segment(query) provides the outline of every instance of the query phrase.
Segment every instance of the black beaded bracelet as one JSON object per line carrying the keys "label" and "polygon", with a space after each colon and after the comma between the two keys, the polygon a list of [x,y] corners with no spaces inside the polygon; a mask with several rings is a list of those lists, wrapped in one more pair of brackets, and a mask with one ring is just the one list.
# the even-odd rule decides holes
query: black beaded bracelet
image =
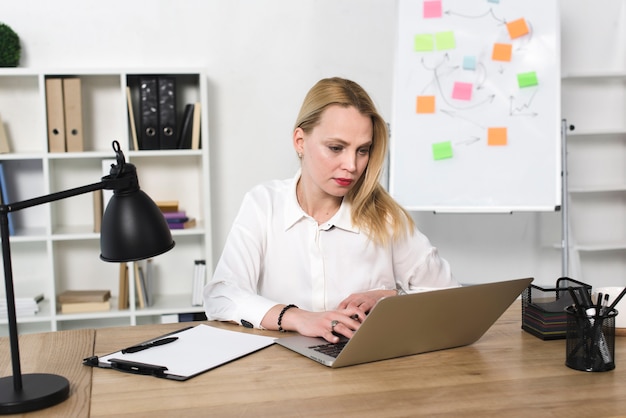
{"label": "black beaded bracelet", "polygon": [[278,322],[277,320],[278,327],[278,331],[282,332],[286,332],[282,327],[282,320],[283,316],[288,309],[293,308],[298,308],[297,306],[293,304],[288,304],[290,305],[286,305],[281,311],[278,317]]}

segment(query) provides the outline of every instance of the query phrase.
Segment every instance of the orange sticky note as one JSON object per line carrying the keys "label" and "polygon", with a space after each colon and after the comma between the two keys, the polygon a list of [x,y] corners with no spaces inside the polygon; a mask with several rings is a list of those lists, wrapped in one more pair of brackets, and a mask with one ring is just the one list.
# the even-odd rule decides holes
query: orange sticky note
{"label": "orange sticky note", "polygon": [[421,114],[435,113],[435,96],[418,96],[416,106],[416,113]]}
{"label": "orange sticky note", "polygon": [[493,47],[492,56],[493,61],[501,61],[510,62],[512,54],[512,44],[495,43]]}
{"label": "orange sticky note", "polygon": [[510,38],[513,39],[523,36],[529,33],[529,29],[526,22],[525,18],[521,18],[508,23],[507,24],[507,29],[509,33]]}
{"label": "orange sticky note", "polygon": [[507,127],[492,127],[488,129],[488,138],[487,142],[489,146],[500,146],[507,145]]}

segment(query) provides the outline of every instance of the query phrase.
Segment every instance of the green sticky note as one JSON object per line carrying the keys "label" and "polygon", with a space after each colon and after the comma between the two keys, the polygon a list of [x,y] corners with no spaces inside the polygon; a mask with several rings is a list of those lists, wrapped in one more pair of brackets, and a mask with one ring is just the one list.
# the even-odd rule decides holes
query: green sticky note
{"label": "green sticky note", "polygon": [[433,156],[434,160],[440,160],[450,158],[453,156],[452,149],[452,145],[450,141],[443,142],[437,143],[432,144],[432,148]]}
{"label": "green sticky note", "polygon": [[420,35],[415,35],[414,40],[414,50],[419,52],[428,51],[433,51],[434,47],[434,42],[432,34],[418,34]]}
{"label": "green sticky note", "polygon": [[537,77],[536,72],[532,71],[534,72],[519,73],[517,76],[518,82],[519,87],[521,88],[530,87],[538,85],[538,81]]}
{"label": "green sticky note", "polygon": [[437,50],[448,50],[453,49],[456,47],[454,34],[451,30],[446,32],[439,32],[435,34],[436,46]]}

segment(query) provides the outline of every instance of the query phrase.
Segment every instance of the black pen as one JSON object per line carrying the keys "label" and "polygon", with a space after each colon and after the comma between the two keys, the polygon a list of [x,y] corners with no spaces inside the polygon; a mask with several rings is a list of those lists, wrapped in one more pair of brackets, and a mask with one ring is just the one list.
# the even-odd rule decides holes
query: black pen
{"label": "black pen", "polygon": [[135,353],[147,349],[167,344],[176,341],[179,337],[169,337],[158,340],[140,344],[138,345],[129,347],[121,350],[122,354],[131,353]]}
{"label": "black pen", "polygon": [[616,298],[609,307],[609,312],[613,310],[618,303],[626,294],[626,287],[625,287]]}

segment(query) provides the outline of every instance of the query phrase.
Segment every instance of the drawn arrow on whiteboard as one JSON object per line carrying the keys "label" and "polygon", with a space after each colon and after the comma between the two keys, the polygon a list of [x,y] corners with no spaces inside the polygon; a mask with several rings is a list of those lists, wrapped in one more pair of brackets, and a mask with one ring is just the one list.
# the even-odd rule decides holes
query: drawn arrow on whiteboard
{"label": "drawn arrow on whiteboard", "polygon": [[458,115],[456,111],[443,109],[442,108],[441,112],[453,118],[456,118],[464,120],[484,130],[484,126],[474,120]]}
{"label": "drawn arrow on whiteboard", "polygon": [[469,139],[456,142],[455,141],[455,145],[471,145],[481,140],[481,138],[480,137],[476,137],[474,136]]}

